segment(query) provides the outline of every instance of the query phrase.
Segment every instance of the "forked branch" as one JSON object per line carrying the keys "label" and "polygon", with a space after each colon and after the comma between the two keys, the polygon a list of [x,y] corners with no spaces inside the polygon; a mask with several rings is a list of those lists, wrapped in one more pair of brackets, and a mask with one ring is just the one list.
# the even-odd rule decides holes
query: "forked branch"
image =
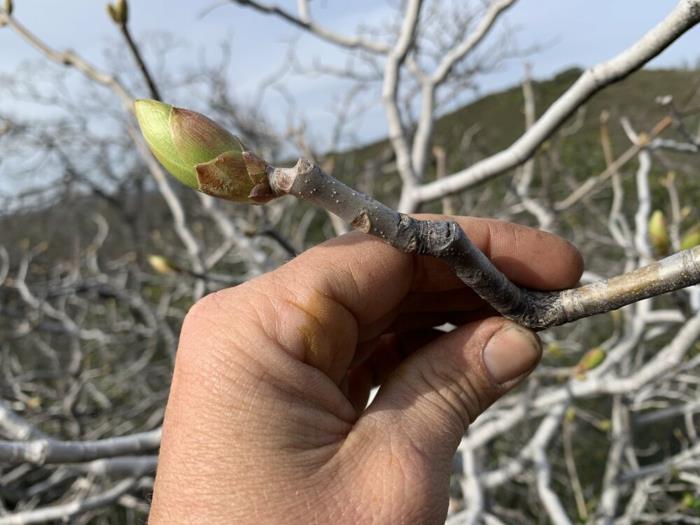
{"label": "forked branch", "polygon": [[643,66],[669,46],[682,35],[700,22],[700,0],[680,0],[675,8],[657,25],[631,46],[610,60],[598,64],[585,71],[577,81],[555,101],[529,129],[508,148],[449,176],[414,188],[412,196],[412,205],[441,198],[448,194],[459,192],[485,181],[519,165],[532,156],[540,145],[565,122],[567,118],[592,96],[607,86],[626,77]]}

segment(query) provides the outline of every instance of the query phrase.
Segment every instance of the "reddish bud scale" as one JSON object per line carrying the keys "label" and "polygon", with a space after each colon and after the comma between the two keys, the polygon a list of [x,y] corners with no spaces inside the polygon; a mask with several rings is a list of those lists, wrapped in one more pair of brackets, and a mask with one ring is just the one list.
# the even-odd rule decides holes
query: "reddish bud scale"
{"label": "reddish bud scale", "polygon": [[136,115],[147,143],[154,155],[168,171],[183,183],[202,192],[216,197],[239,202],[264,203],[276,196],[270,188],[268,180],[268,164],[244,148],[238,139],[206,116],[189,110],[173,107],[156,101],[142,100],[135,103]]}

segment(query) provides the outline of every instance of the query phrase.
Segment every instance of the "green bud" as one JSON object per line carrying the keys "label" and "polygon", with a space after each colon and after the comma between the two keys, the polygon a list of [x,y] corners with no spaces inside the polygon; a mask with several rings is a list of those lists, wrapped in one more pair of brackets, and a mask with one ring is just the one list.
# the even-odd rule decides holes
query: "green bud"
{"label": "green bud", "polygon": [[135,113],[145,139],[153,154],[169,172],[184,184],[212,196],[240,202],[263,203],[275,197],[268,183],[267,164],[246,149],[238,139],[213,121],[201,114],[152,100],[137,100],[135,104]]}
{"label": "green bud", "polygon": [[4,0],[4,9],[7,15],[11,15],[13,11],[13,1],[11,0]]}
{"label": "green bud", "polygon": [[176,273],[178,270],[177,265],[174,264],[165,257],[160,255],[152,254],[148,256],[147,260],[152,269],[158,273],[163,274],[169,274]]}
{"label": "green bud", "polygon": [[603,419],[598,422],[597,426],[600,431],[605,432],[609,432],[612,427],[612,423],[610,419]]}
{"label": "green bud", "polygon": [[565,412],[564,418],[567,422],[571,423],[571,422],[575,421],[577,413],[576,408],[573,406],[568,406]]}
{"label": "green bud", "polygon": [[696,246],[700,245],[700,224],[697,224],[686,231],[681,240],[680,249],[683,250],[694,248]]}
{"label": "green bud", "polygon": [[582,376],[587,372],[599,366],[606,358],[606,351],[600,347],[596,347],[586,352],[577,365],[575,370],[576,376]]}
{"label": "green bud", "polygon": [[116,0],[116,4],[108,4],[107,7],[108,13],[112,19],[116,24],[123,25],[127,23],[128,19],[128,5],[126,0]]}
{"label": "green bud", "polygon": [[681,506],[685,509],[692,509],[697,511],[700,510],[700,495],[695,495],[689,492],[685,492],[681,500]]}
{"label": "green bud", "polygon": [[560,344],[556,342],[550,342],[547,346],[545,350],[545,353],[552,356],[553,357],[561,357],[563,354],[563,350]]}
{"label": "green bud", "polygon": [[650,217],[648,225],[648,231],[649,239],[656,253],[663,256],[668,254],[670,250],[670,241],[664,214],[661,210],[655,210]]}

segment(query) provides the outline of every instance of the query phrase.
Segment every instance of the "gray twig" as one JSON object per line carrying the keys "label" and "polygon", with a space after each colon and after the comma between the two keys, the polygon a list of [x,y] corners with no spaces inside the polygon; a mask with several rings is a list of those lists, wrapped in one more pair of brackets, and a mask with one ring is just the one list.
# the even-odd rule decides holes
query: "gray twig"
{"label": "gray twig", "polygon": [[288,194],[316,205],[339,216],[357,230],[377,237],[403,252],[434,256],[448,263],[457,276],[500,314],[531,329],[543,329],[619,308],[628,304],[699,283],[700,279],[700,247],[689,249],[625,274],[577,288],[552,292],[540,292],[516,286],[476,247],[454,221],[437,221],[419,220],[394,210],[364,194],[349,187],[323,172],[317,164],[301,158],[293,168],[269,168],[270,185],[277,194]]}
{"label": "gray twig", "polygon": [[5,464],[31,463],[39,465],[53,463],[71,463],[89,461],[97,459],[137,454],[155,450],[160,446],[161,430],[157,429],[148,432],[126,436],[110,438],[96,441],[86,441],[82,442],[70,441],[66,442],[47,438],[24,442],[6,442],[0,441],[0,461]]}

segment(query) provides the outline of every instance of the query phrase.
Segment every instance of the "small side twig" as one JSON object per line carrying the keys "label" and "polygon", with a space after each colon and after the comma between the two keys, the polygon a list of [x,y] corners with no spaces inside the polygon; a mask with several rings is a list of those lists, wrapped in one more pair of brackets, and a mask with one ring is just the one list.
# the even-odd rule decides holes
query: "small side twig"
{"label": "small side twig", "polygon": [[419,220],[394,210],[364,194],[353,189],[324,173],[319,166],[301,158],[293,168],[268,168],[270,186],[278,195],[289,194],[318,206],[340,217],[357,230],[377,237],[403,252],[434,256],[447,262],[459,278],[502,315],[532,329],[543,329],[612,310],[657,295],[700,283],[700,247],[686,250],[628,273],[578,288],[551,292],[533,291],[516,286],[476,247],[454,221],[437,221]]}
{"label": "small side twig", "polygon": [[132,37],[127,23],[119,24],[119,28],[122,33],[127,44],[147,84],[151,98],[158,100],[162,100],[160,93],[144,60],[138,47]]}
{"label": "small side twig", "polygon": [[641,137],[639,141],[630,146],[623,154],[610,164],[598,175],[589,179],[562,201],[555,204],[555,210],[560,211],[567,210],[587,195],[591,195],[593,191],[609,178],[615,175],[625,164],[638,155],[640,151],[647,147],[651,141],[668,128],[674,122],[670,116],[665,116],[655,124],[648,134]]}
{"label": "small side twig", "polygon": [[562,434],[565,464],[571,485],[571,489],[573,493],[579,518],[583,521],[587,520],[589,516],[579,476],[577,470],[574,454],[573,442],[573,422],[565,417],[562,427]]}
{"label": "small side twig", "polygon": [[78,515],[83,514],[91,510],[97,509],[111,505],[121,497],[138,486],[139,478],[127,478],[98,494],[87,497],[81,500],[21,511],[11,515],[0,516],[0,525],[20,525],[36,523],[44,523],[50,521],[57,520],[65,522]]}

